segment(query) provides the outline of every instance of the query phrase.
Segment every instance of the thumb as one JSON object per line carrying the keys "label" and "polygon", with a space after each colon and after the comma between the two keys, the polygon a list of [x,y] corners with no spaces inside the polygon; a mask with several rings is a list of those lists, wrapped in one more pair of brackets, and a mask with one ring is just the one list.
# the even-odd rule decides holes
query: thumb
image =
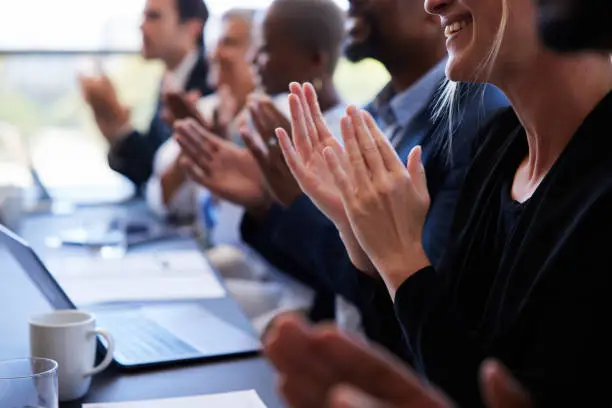
{"label": "thumb", "polygon": [[415,146],[410,152],[407,161],[407,169],[409,173],[416,190],[421,196],[427,196],[428,192],[427,181],[424,167],[422,163],[422,150],[421,146]]}
{"label": "thumb", "polygon": [[185,98],[189,103],[193,104],[196,104],[201,97],[201,95],[200,91],[196,90],[193,90],[186,93]]}
{"label": "thumb", "polygon": [[267,157],[261,144],[257,141],[252,133],[248,127],[241,127],[239,131],[240,135],[249,151],[252,153],[259,165],[263,168],[265,165]]}
{"label": "thumb", "polygon": [[379,401],[356,388],[346,385],[340,385],[331,390],[329,397],[328,407],[332,408],[390,408],[389,405]]}
{"label": "thumb", "polygon": [[515,380],[504,366],[495,360],[489,360],[484,362],[481,368],[481,386],[483,397],[485,404],[488,408],[529,408],[532,406],[530,398],[528,394],[516,380]]}

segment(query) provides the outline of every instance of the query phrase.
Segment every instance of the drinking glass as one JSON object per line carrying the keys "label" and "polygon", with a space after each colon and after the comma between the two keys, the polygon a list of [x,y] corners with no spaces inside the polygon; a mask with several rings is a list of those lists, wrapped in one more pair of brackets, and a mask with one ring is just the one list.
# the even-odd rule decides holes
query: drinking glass
{"label": "drinking glass", "polygon": [[58,408],[59,404],[58,399],[58,379],[57,374],[58,364],[53,360],[42,358],[25,358],[19,359],[0,361],[0,406],[3,408]]}

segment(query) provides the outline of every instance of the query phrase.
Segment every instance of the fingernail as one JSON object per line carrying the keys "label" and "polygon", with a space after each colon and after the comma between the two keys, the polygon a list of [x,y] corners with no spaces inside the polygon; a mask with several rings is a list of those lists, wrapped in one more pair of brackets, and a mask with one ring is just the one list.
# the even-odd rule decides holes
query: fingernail
{"label": "fingernail", "polygon": [[416,149],[417,159],[418,157],[419,162],[421,162],[422,156],[422,147],[419,145],[417,145],[415,149]]}
{"label": "fingernail", "polygon": [[489,379],[496,374],[500,367],[499,363],[496,360],[492,359],[488,359],[482,364],[481,369],[481,376],[483,380],[485,380]]}
{"label": "fingernail", "polygon": [[339,404],[344,408],[349,408],[367,406],[371,406],[370,402],[364,399],[360,394],[355,392],[355,390],[348,386],[344,385],[336,386],[332,391],[332,399],[334,403]]}

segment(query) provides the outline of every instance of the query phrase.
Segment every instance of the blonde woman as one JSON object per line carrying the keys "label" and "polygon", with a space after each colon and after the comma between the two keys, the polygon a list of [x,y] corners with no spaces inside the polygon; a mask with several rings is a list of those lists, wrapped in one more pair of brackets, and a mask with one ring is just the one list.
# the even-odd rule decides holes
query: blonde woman
{"label": "blonde woman", "polygon": [[[612,111],[612,70],[607,53],[560,54],[547,50],[538,35],[536,5],[530,0],[426,0],[427,11],[440,17],[449,56],[446,74],[451,81],[490,82],[502,90],[513,106],[501,112],[481,134],[481,148],[468,173],[456,212],[451,244],[435,271],[423,250],[421,239],[429,198],[418,146],[410,154],[405,167],[369,116],[353,107],[342,121],[344,148],[333,141],[321,120],[311,87],[294,87],[291,98],[294,146],[322,146],[321,151],[334,178],[321,180],[316,190],[307,192],[314,201],[333,199],[339,213],[349,218],[353,233],[342,235],[352,258],[367,266],[368,273],[378,274],[386,284],[412,356],[413,368],[464,408],[481,406],[477,370],[486,357],[498,357],[531,393],[535,406],[609,406],[612,402],[612,374],[606,369],[612,362],[612,334],[608,327],[612,309],[612,256],[609,245],[612,228],[612,141],[609,130]],[[333,333],[314,333],[291,321],[271,335],[267,351],[283,375],[283,389],[293,405],[306,407],[299,401],[316,396],[322,404],[330,389],[341,382],[351,384],[395,404],[400,393],[386,392],[394,385],[381,367],[365,382],[366,362],[347,363],[348,341]],[[306,176],[301,156],[293,148],[286,133],[278,132],[285,156],[298,180]],[[446,94],[451,100],[454,83],[450,83]]]}

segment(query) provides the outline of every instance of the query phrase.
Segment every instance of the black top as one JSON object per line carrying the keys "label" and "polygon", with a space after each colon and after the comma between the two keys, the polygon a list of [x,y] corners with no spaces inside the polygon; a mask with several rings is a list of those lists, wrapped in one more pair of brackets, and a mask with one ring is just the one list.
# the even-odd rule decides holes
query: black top
{"label": "black top", "polygon": [[[161,119],[162,103],[161,94],[147,133],[142,133],[134,130],[120,141],[112,146],[108,154],[108,161],[111,168],[129,178],[139,189],[148,180],[152,173],[154,156],[157,150],[172,134],[170,126]],[[208,64],[205,58],[200,55],[186,83],[185,91],[198,90],[202,96],[209,95],[212,91],[208,83]]]}
{"label": "black top", "polygon": [[425,268],[406,280],[396,294],[396,311],[408,341],[416,369],[442,388],[464,408],[482,406],[478,389],[478,368],[485,357],[494,356],[501,360],[532,393],[537,406],[609,407],[612,403],[612,374],[609,369],[612,358],[612,339],[610,327],[612,315],[612,286],[609,272],[612,267],[610,244],[612,232],[612,139],[607,130],[612,109],[612,93],[602,100],[581,126],[531,198],[521,205],[511,199],[510,190],[513,174],[527,154],[526,136],[511,108],[499,114],[484,133],[484,143],[469,172],[458,205],[451,235],[454,239],[437,269]]}
{"label": "black top", "polygon": [[507,182],[502,185],[499,204],[499,212],[497,226],[497,232],[498,234],[495,240],[495,247],[494,252],[496,255],[496,259],[500,259],[502,255],[505,244],[510,238],[518,224],[520,218],[528,202],[521,203],[514,200],[511,196],[511,192],[512,180],[508,178]]}

